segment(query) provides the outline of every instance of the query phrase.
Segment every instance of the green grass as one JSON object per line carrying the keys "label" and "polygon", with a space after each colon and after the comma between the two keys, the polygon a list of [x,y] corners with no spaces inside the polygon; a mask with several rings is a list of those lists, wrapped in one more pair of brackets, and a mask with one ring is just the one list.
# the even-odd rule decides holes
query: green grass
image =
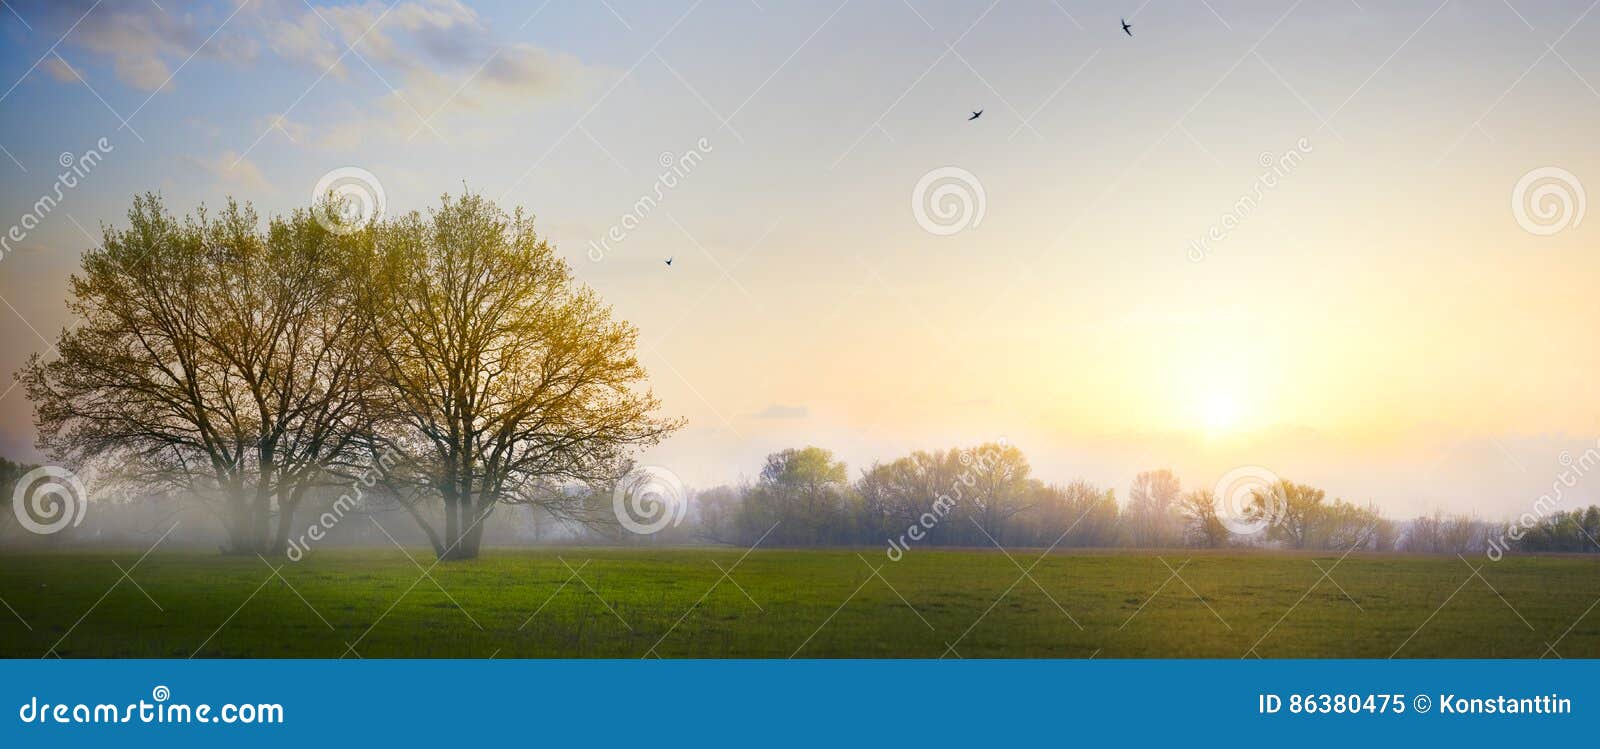
{"label": "green grass", "polygon": [[[743,550],[703,549],[488,549],[481,561],[438,564],[428,580],[399,550],[317,551],[308,560],[283,566],[279,580],[261,559],[156,552],[118,583],[139,552],[0,555],[0,597],[15,613],[0,610],[0,655],[8,657],[354,657],[791,657],[1244,657],[1455,657],[1536,658],[1553,652],[1565,657],[1600,657],[1600,613],[1589,614],[1600,596],[1600,560],[1554,557],[1471,560],[1482,580],[1460,558],[1354,554],[1340,562],[1329,580],[1318,581],[1339,555],[1268,553],[1055,553],[1038,562],[1028,580],[1008,557],[998,552],[913,550],[899,563],[887,563],[881,550],[757,550],[718,585],[721,571],[739,562]],[[1039,552],[1012,551],[1021,567],[1032,565]],[[433,563],[429,554],[413,551],[423,568]],[[574,579],[562,560],[582,570]],[[1163,560],[1182,572],[1174,579]]]}

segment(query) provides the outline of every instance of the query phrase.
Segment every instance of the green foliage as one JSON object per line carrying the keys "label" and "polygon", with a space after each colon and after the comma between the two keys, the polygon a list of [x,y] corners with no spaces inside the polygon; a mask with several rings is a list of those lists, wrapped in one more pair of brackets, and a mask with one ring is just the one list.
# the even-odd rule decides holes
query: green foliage
{"label": "green foliage", "polygon": [[422,512],[411,512],[442,558],[476,558],[487,518],[502,504],[532,504],[561,520],[585,524],[599,521],[594,504],[564,490],[563,484],[597,485],[617,480],[633,451],[652,446],[683,423],[656,415],[659,406],[635,353],[637,330],[616,318],[593,290],[575,283],[569,268],[521,210],[508,213],[480,195],[446,196],[427,216],[413,211],[372,228],[363,298],[375,340],[374,375],[381,384],[371,427],[375,440],[404,454],[409,473],[398,476],[413,489],[401,495],[442,504],[443,524],[434,523]]}
{"label": "green foliage", "polygon": [[1294,549],[1369,549],[1392,548],[1392,529],[1374,506],[1363,507],[1338,499],[1328,502],[1324,490],[1282,479],[1274,487],[1257,489],[1252,496],[1252,503],[1247,509],[1247,518],[1267,522],[1266,540]]}
{"label": "green foliage", "polygon": [[[75,466],[96,463],[133,491],[173,491],[204,505],[223,520],[229,553],[281,551],[306,493],[344,485],[393,453],[402,465],[385,470],[381,490],[433,535],[439,555],[475,557],[484,521],[500,503],[535,503],[564,519],[592,514],[561,485],[614,479],[633,450],[654,444],[681,423],[655,416],[657,404],[634,353],[637,333],[587,288],[574,283],[568,268],[520,211],[508,215],[482,196],[444,197],[435,210],[336,232],[325,223],[327,205],[261,220],[250,207],[230,200],[220,213],[198,210],[180,220],[168,213],[157,195],[136,196],[124,228],[110,227],[71,280],[68,308],[79,321],[60,332],[55,360],[33,357],[19,374],[34,405],[40,444],[55,461]],[[440,503],[447,521],[441,537],[427,517]]]}
{"label": "green foliage", "polygon": [[157,195],[137,196],[124,228],[107,227],[101,245],[86,252],[70,284],[69,310],[80,320],[61,331],[52,361],[33,356],[19,375],[34,406],[40,445],[58,462],[76,466],[99,464],[104,476],[136,491],[177,490],[221,516],[232,553],[256,553],[280,546],[287,522],[306,491],[352,461],[360,424],[360,405],[372,381],[362,364],[373,359],[355,302],[351,242],[318,224],[306,210],[270,220],[264,230],[253,209],[230,200],[219,213],[200,209],[181,220],[168,213]]}
{"label": "green foliage", "polygon": [[1321,489],[1286,481],[1275,487],[1285,502],[1263,493],[1255,497],[1254,514],[1272,524],[1264,538],[1234,538],[1220,515],[1217,499],[1209,489],[1182,493],[1179,478],[1170,470],[1147,471],[1135,477],[1127,507],[1120,507],[1114,492],[1081,480],[1054,486],[1033,478],[1028,460],[1016,446],[991,443],[969,448],[915,452],[889,462],[874,463],[849,484],[846,467],[828,451],[814,446],[770,454],[755,486],[715,488],[702,503],[703,540],[750,545],[771,529],[770,543],[793,546],[898,544],[919,546],[1101,548],[1223,547],[1235,544],[1262,543],[1299,549],[1394,549],[1396,527],[1372,508],[1327,498]]}
{"label": "green foliage", "polygon": [[739,524],[744,536],[756,539],[768,534],[772,543],[779,545],[810,544],[848,537],[857,499],[849,484],[845,463],[835,460],[830,451],[815,446],[801,449],[789,449],[768,456],[757,483],[746,496]]}
{"label": "green foliage", "polygon": [[1216,548],[1228,545],[1231,533],[1221,518],[1217,499],[1213,491],[1207,488],[1188,492],[1179,502],[1178,509],[1184,520],[1184,538],[1189,545],[1205,548]]}
{"label": "green foliage", "polygon": [[1600,507],[1591,506],[1569,511],[1557,511],[1525,527],[1515,527],[1521,538],[1515,538],[1508,530],[1503,535],[1513,549],[1532,552],[1571,552],[1600,553]]}

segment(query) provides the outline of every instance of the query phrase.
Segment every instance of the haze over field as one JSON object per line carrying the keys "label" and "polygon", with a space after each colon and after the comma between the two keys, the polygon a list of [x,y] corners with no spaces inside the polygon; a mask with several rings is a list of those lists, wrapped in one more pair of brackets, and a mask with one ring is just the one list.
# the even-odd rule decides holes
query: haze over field
{"label": "haze over field", "polygon": [[[703,487],[753,472],[767,453],[807,443],[829,447],[855,469],[917,449],[1004,439],[1025,449],[1039,477],[1125,486],[1138,470],[1169,466],[1193,486],[1247,463],[1404,517],[1436,508],[1500,516],[1523,512],[1600,433],[1595,234],[1581,187],[1599,185],[1600,18],[1586,2],[1148,3],[1136,9],[1046,0],[884,3],[480,3],[211,3],[9,2],[0,17],[0,174],[0,229],[20,225],[41,195],[54,194],[61,157],[109,145],[102,161],[0,256],[0,370],[10,374],[68,324],[65,282],[102,223],[123,224],[131,193],[156,188],[178,214],[235,195],[271,214],[308,204],[322,175],[353,164],[381,180],[390,212],[423,209],[465,184],[506,206],[525,205],[577,274],[641,330],[641,356],[667,414],[687,416],[689,426],[644,457]],[[920,227],[909,200],[921,176],[950,164],[971,172],[983,188],[983,219],[947,237]],[[1575,176],[1562,228],[1549,234],[1526,230],[1512,196],[1524,174],[1553,165]],[[19,388],[0,395],[0,454],[36,461],[30,405]],[[661,155],[700,157],[665,181]],[[1574,506],[1600,501],[1600,481],[1582,480]],[[1226,226],[1195,261],[1194,243]]]}

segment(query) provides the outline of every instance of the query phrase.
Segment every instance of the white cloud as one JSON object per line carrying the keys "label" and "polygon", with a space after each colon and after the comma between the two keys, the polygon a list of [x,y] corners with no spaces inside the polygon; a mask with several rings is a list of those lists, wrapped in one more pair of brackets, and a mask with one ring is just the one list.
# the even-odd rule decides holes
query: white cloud
{"label": "white cloud", "polygon": [[[71,28],[66,46],[109,61],[120,81],[140,90],[154,91],[171,82],[178,67],[194,56],[246,66],[259,59],[264,49],[279,60],[343,82],[371,65],[407,99],[436,105],[416,108],[427,113],[447,99],[469,107],[513,96],[528,96],[558,91],[584,76],[585,68],[575,58],[530,45],[502,40],[475,11],[454,0],[409,0],[393,5],[372,0],[363,3],[319,6],[296,0],[258,0],[240,8],[171,0],[160,7],[145,0],[62,0],[27,9],[60,34]],[[76,80],[54,59],[46,71],[59,80]],[[471,79],[471,84],[454,97],[450,96]]]}
{"label": "white cloud", "polygon": [[320,70],[329,70],[331,76],[341,80],[347,77],[346,69],[339,61],[343,46],[338,46],[326,36],[327,25],[313,13],[307,12],[295,18],[260,17],[259,21],[265,46],[282,59],[298,61]]}
{"label": "white cloud", "polygon": [[[63,48],[80,73],[85,63],[108,62],[121,82],[142,91],[166,90],[181,84],[180,65],[191,71],[201,59],[226,60],[246,71],[265,55],[275,64],[295,66],[334,84],[371,84],[373,75],[382,80],[386,90],[372,97],[349,100],[337,117],[299,114],[301,122],[276,124],[276,115],[266,115],[261,129],[278,128],[296,144],[341,150],[377,140],[401,143],[438,133],[450,141],[495,137],[479,120],[469,128],[444,126],[455,113],[491,111],[500,114],[521,111],[545,98],[581,87],[598,78],[594,71],[571,55],[504,39],[476,11],[454,0],[403,0],[393,6],[374,0],[351,4],[317,5],[298,0],[257,0],[241,7],[167,1],[162,9],[146,0],[67,0],[33,9],[60,33],[77,24]],[[67,66],[51,58],[44,67],[48,76],[61,81],[76,80]]]}
{"label": "white cloud", "polygon": [[761,411],[753,414],[753,418],[764,419],[801,419],[809,417],[809,410],[804,406],[793,406],[775,403],[768,406]]}
{"label": "white cloud", "polygon": [[208,160],[187,156],[183,160],[210,174],[225,191],[242,193],[246,195],[258,195],[271,191],[271,185],[265,178],[255,163],[231,150],[224,152],[215,158]]}
{"label": "white cloud", "polygon": [[355,43],[354,52],[333,68],[343,76],[345,68],[372,65],[392,89],[368,106],[323,127],[316,143],[329,148],[343,148],[378,138],[405,142],[443,127],[440,121],[455,111],[521,108],[534,99],[551,96],[579,87],[593,77],[592,71],[575,57],[529,44],[502,42],[474,11],[452,0],[421,0],[400,3],[385,15],[383,5],[375,3],[303,12],[298,20],[286,23],[310,38],[283,39],[283,47],[310,50],[301,60],[337,58],[346,43]]}
{"label": "white cloud", "polygon": [[[119,81],[142,91],[155,91],[170,81],[176,66],[192,56],[243,63],[254,59],[260,45],[231,27],[219,29],[232,9],[207,6],[186,9],[176,2],[164,10],[153,3],[130,0],[106,0],[97,4],[89,0],[56,0],[46,2],[20,3],[19,14],[34,19],[47,34],[66,35],[63,49],[82,51],[109,61]],[[52,70],[52,75],[62,81],[76,80],[76,76],[63,77],[64,70]],[[83,66],[74,56],[68,55],[80,72]]]}
{"label": "white cloud", "polygon": [[75,70],[60,58],[51,55],[43,61],[40,67],[54,80],[64,83],[77,83],[81,80]]}

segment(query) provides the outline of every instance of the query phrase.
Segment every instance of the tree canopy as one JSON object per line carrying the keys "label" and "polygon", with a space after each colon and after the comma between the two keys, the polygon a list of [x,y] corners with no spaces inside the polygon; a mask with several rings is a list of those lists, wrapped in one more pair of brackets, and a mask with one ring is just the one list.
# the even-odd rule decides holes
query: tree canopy
{"label": "tree canopy", "polygon": [[[601,482],[618,476],[633,450],[653,444],[681,423],[661,416],[633,351],[637,334],[590,290],[573,282],[569,269],[520,210],[509,215],[481,196],[444,197],[436,209],[333,232],[310,208],[262,222],[252,209],[230,200],[218,214],[201,209],[179,221],[149,194],[136,197],[125,228],[108,227],[70,282],[68,309],[79,321],[61,331],[52,360],[34,355],[19,374],[35,406],[40,446],[57,461],[101,464],[118,479],[142,489],[181,493],[215,513],[226,532],[228,553],[282,551],[297,511],[308,492],[345,482],[384,455],[399,454],[382,479],[392,499],[411,511],[443,559],[476,557],[483,523],[499,503],[537,503],[555,512],[577,511],[559,488],[566,482]],[[434,505],[443,507],[442,530],[431,519]]]}

